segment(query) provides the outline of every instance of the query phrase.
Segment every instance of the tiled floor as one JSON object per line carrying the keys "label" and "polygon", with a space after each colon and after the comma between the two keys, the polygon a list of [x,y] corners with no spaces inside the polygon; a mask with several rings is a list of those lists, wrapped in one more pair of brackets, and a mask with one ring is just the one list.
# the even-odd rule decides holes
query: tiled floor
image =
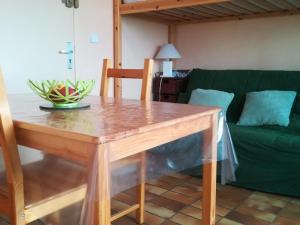
{"label": "tiled floor", "polygon": [[[217,225],[300,225],[300,199],[251,191],[235,187],[218,185],[217,189]],[[186,175],[178,174],[167,176],[151,182],[147,186],[147,199],[145,217],[145,225],[201,225],[201,180]],[[113,199],[112,203],[113,213],[129,205],[134,203],[135,190],[131,189],[118,195]],[[136,225],[134,218],[135,214],[133,212],[130,216],[121,218],[113,223],[113,225]],[[30,225],[41,225],[42,223],[37,222]],[[5,223],[0,221],[0,225],[8,225]],[[72,224],[62,224],[65,225],[74,225]]]}

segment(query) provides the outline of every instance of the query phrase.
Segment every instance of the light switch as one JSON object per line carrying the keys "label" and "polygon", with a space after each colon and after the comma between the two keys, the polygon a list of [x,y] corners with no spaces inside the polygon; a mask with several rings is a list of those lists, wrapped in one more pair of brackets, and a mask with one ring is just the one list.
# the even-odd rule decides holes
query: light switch
{"label": "light switch", "polygon": [[99,43],[99,37],[97,33],[92,33],[90,37],[90,43],[94,43],[93,44]]}

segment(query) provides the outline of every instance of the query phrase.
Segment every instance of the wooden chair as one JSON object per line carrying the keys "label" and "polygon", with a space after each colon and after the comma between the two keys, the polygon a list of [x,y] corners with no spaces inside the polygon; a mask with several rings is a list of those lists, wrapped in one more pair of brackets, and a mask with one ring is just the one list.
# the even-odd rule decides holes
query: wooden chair
{"label": "wooden chair", "polygon": [[12,118],[6,95],[2,73],[0,69],[0,144],[3,155],[5,171],[0,174],[0,213],[8,217],[11,221],[11,225],[24,225],[76,203],[80,202],[85,198],[86,192],[86,172],[82,166],[60,159],[54,161],[48,158],[25,165],[21,165],[21,161],[18,151]]}
{"label": "wooden chair", "polygon": [[[111,68],[111,61],[108,59],[104,59],[103,63],[102,78],[100,93],[100,96],[107,97],[108,95],[109,78],[113,78],[142,79],[142,87],[141,91],[140,100],[145,101],[150,101],[151,95],[152,74],[153,64],[153,59],[145,59],[144,64],[144,69],[115,69]],[[128,164],[129,163],[136,163],[140,164],[140,174],[142,183],[138,185],[137,194],[137,204],[134,205],[123,211],[116,214],[111,217],[111,222],[136,210],[136,219],[138,223],[143,224],[144,222],[144,216],[145,194],[145,162],[145,154],[143,153],[135,160],[129,160]]]}

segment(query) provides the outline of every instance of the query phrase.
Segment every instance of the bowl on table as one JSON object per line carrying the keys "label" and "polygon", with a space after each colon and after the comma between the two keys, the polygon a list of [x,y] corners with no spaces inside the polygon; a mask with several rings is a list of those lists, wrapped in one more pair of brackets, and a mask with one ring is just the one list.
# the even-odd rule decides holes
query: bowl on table
{"label": "bowl on table", "polygon": [[52,103],[53,108],[74,108],[78,107],[79,102],[88,95],[91,91],[95,83],[95,80],[83,81],[85,80],[80,80],[73,82],[69,80],[63,81],[52,80],[40,81],[36,81],[28,80],[28,84],[33,91],[42,98]]}

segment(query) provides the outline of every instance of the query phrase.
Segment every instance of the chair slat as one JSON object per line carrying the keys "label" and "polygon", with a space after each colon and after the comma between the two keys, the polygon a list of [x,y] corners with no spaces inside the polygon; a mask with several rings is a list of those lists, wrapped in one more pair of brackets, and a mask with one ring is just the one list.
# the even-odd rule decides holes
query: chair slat
{"label": "chair slat", "polygon": [[108,69],[107,74],[108,77],[119,78],[124,78],[139,79],[143,79],[143,69]]}

